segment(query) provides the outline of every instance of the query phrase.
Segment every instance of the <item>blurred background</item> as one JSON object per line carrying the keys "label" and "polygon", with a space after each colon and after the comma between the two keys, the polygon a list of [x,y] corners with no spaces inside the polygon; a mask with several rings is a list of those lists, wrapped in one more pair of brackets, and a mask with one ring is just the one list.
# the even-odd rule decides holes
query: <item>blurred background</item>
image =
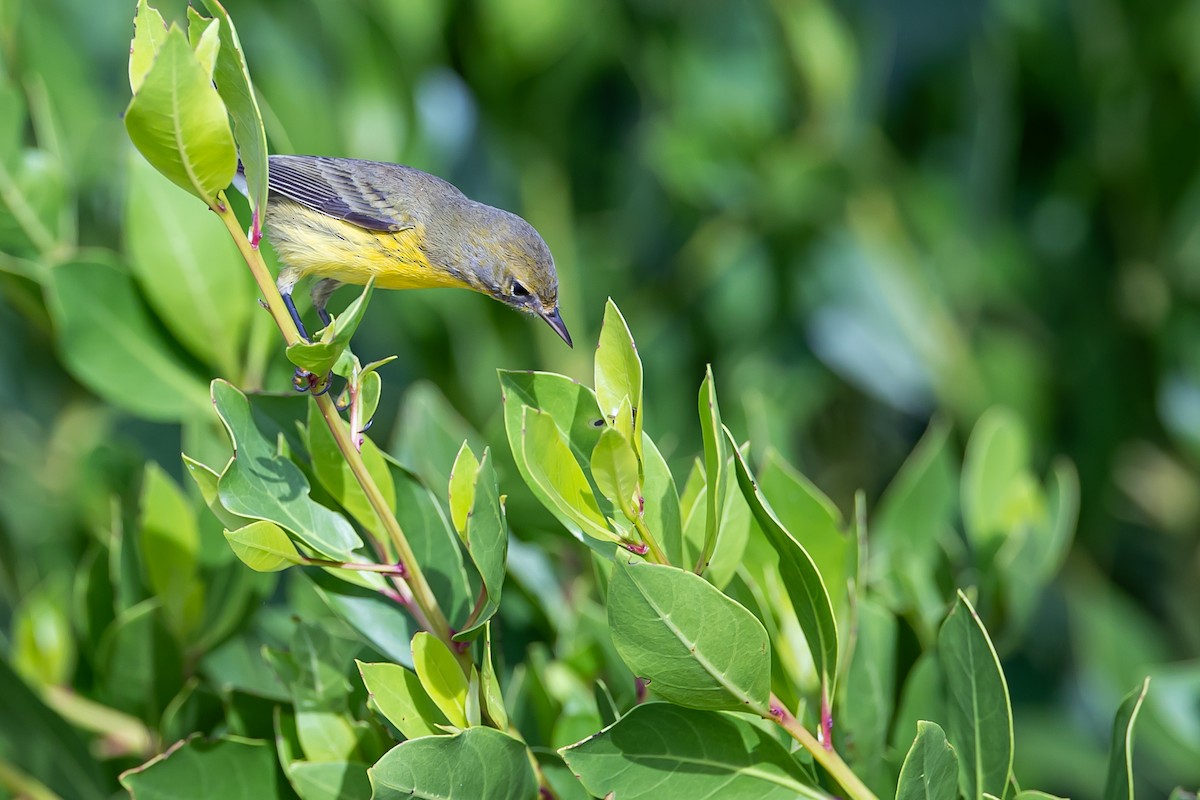
{"label": "blurred background", "polygon": [[[562,311],[578,345],[569,352],[547,327],[468,292],[376,293],[355,347],[366,359],[399,354],[386,368],[375,437],[406,447],[403,419],[415,404],[443,402],[506,456],[495,369],[554,369],[587,382],[605,297],[618,302],[637,340],[646,371],[647,426],[680,476],[700,446],[695,399],[706,362],[713,364],[726,421],[738,436],[780,449],[847,512],[859,487],[873,504],[935,415],[951,421],[959,445],[985,408],[1010,406],[1030,428],[1038,470],[1062,453],[1078,465],[1083,499],[1075,547],[1024,638],[1004,653],[1017,719],[1017,770],[1029,783],[1086,798],[1099,787],[1115,704],[1147,672],[1155,675],[1137,756],[1148,791],[1163,797],[1175,783],[1200,781],[1200,132],[1200,4],[1117,0],[777,0],[773,2],[637,0],[352,0],[227,0],[260,93],[272,151],[400,161],[446,177],[474,198],[518,212],[539,228],[557,259]],[[120,120],[129,97],[126,68],[134,2],[0,0],[0,146],[21,145],[0,176],[0,619],[62,592],[92,524],[108,515],[110,496],[132,493],[147,459],[179,477],[187,415],[146,411],[145,374],[95,375],[63,355],[61,319],[44,289],[46,265],[99,252],[137,254],[153,210],[128,189],[141,178]],[[517,536],[553,538],[553,525],[509,470],[501,479]],[[197,209],[202,263],[235,259],[219,225]],[[199,387],[224,370],[175,343],[171,356]],[[266,389],[286,390],[289,368],[273,355],[256,371]],[[251,330],[263,330],[250,305],[230,313]],[[182,320],[145,317],[149,330],[166,335]],[[163,224],[151,232],[169,242],[188,235]],[[183,19],[183,2],[161,2],[167,19]],[[330,304],[336,312],[355,295],[346,288]],[[269,327],[257,347],[275,352]]]}

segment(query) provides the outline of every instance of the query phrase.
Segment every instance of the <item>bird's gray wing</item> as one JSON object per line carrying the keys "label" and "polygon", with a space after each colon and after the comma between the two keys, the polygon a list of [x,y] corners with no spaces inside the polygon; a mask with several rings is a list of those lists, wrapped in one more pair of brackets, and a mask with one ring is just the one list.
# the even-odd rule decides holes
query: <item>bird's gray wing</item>
{"label": "bird's gray wing", "polygon": [[415,170],[397,165],[325,157],[272,155],[269,160],[269,187],[271,191],[320,213],[340,219],[366,229],[392,232],[412,227],[412,216],[402,208],[405,198],[399,195],[405,181],[402,172]]}

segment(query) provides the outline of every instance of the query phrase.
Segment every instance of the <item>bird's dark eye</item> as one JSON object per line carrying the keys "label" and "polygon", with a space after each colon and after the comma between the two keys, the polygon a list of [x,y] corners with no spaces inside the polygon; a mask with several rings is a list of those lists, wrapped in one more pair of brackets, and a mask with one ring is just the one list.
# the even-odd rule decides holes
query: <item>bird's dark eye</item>
{"label": "bird's dark eye", "polygon": [[515,281],[512,285],[512,295],[516,297],[525,297],[529,296],[529,291],[520,283]]}

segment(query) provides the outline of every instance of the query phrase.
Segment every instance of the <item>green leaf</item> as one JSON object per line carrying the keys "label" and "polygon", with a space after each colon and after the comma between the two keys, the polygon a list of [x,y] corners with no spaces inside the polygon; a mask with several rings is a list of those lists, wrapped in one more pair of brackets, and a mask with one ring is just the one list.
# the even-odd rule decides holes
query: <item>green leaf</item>
{"label": "green leaf", "polygon": [[682,549],[682,523],[679,510],[680,504],[673,476],[665,460],[649,436],[643,433],[642,450],[642,484],[641,491],[644,502],[643,519],[646,526],[673,562]]}
{"label": "green leaf", "polygon": [[249,520],[231,513],[221,505],[219,497],[219,481],[220,475],[210,467],[183,453],[182,458],[185,468],[199,490],[202,498],[209,509],[226,528],[235,530],[243,526]]}
{"label": "green leaf", "polygon": [[1113,726],[1112,743],[1110,752],[1104,796],[1105,800],[1134,800],[1133,751],[1133,735],[1135,723],[1148,690],[1150,679],[1146,677],[1141,685],[1124,698],[1117,711]]}
{"label": "green leaf", "polygon": [[353,761],[336,761],[318,762],[296,761],[287,766],[287,776],[298,796],[303,800],[358,800],[369,796],[371,789],[368,777],[369,764]]}
{"label": "green leaf", "polygon": [[779,570],[818,671],[827,687],[827,691],[832,695],[837,674],[838,646],[838,630],[833,608],[822,577],[809,553],[781,523],[769,507],[762,492],[753,479],[742,455],[730,433],[726,427],[725,435],[733,454],[739,486],[761,530],[779,557]]}
{"label": "green leaf", "polygon": [[464,441],[455,459],[449,479],[448,498],[452,523],[456,531],[465,539],[467,531],[468,519],[475,503],[475,485],[479,463],[468,443]]}
{"label": "green leaf", "polygon": [[742,718],[725,713],[686,709],[663,703],[639,704],[617,722],[595,735],[559,751],[592,796],[611,796],[625,800],[659,800],[663,798],[719,798],[723,800],[786,800],[827,797],[811,783],[800,764],[766,731]]}
{"label": "green leaf", "polygon": [[145,470],[141,495],[140,544],[142,559],[150,588],[163,602],[163,610],[168,626],[181,640],[192,631],[203,613],[204,585],[197,581],[200,541],[195,514],[189,501],[175,482],[155,462],[149,462]]}
{"label": "green leaf", "polygon": [[632,445],[616,428],[605,427],[592,453],[590,462],[592,473],[598,487],[625,515],[628,520],[632,522],[641,516],[644,499],[640,492],[639,465],[637,455]]}
{"label": "green leaf", "polygon": [[499,729],[507,729],[509,722],[509,717],[498,677],[493,666],[490,627],[490,623],[486,623],[485,627],[481,677],[483,688],[483,698],[487,714]]}
{"label": "green leaf", "polygon": [[[750,508],[740,491],[727,491],[721,512],[718,538],[708,569],[704,575],[715,586],[724,590],[742,565],[753,525]],[[724,467],[724,480],[728,481],[735,468],[731,457]],[[706,502],[707,488],[701,492],[701,499]],[[699,518],[697,524],[707,521]],[[702,510],[696,517],[703,515]]]}
{"label": "green leaf", "polygon": [[181,363],[144,308],[128,274],[100,260],[60,263],[49,271],[49,307],[55,323],[58,346],[67,367],[78,380],[111,403],[144,418],[159,421],[175,421],[201,412],[206,406],[203,382]]}
{"label": "green leaf", "polygon": [[700,388],[698,402],[704,453],[706,517],[704,539],[695,571],[702,574],[708,567],[718,540],[721,513],[723,509],[728,480],[725,472],[728,455],[725,440],[721,433],[722,425],[711,366],[707,364],[705,377]]}
{"label": "green leaf", "polygon": [[214,215],[153,171],[142,159],[131,155],[128,161],[128,188],[125,211],[125,234],[131,269],[159,318],[181,344],[212,368],[226,375],[238,374],[251,315],[257,310],[252,280],[234,244]]}
{"label": "green leaf", "polygon": [[220,46],[219,30],[221,26],[219,20],[204,17],[189,5],[187,9],[188,29],[188,40],[200,63],[204,68],[206,73],[211,79],[215,66]]}
{"label": "green leaf", "polygon": [[648,680],[653,691],[661,698],[693,708],[746,710],[765,714],[768,708],[771,658],[766,630],[751,613],[693,573],[672,567],[630,562],[627,557],[617,557],[608,593],[608,619],[614,646],[634,674]]}
{"label": "green leaf", "polygon": [[587,478],[555,422],[548,413],[524,406],[519,446],[519,463],[524,463],[528,472],[527,481],[551,511],[561,520],[568,520],[573,524],[569,527],[601,540],[617,541],[620,537],[609,529]]}
{"label": "green leaf", "polygon": [[941,672],[938,663],[936,649],[929,649],[920,655],[911,668],[904,682],[895,716],[891,745],[894,752],[900,752],[906,748],[917,731],[921,720],[946,718]]}
{"label": "green leaf", "polygon": [[228,186],[236,170],[237,153],[225,106],[205,69],[192,50],[183,31],[172,26],[125,114],[125,124],[131,140],[149,163],[172,181],[212,205],[216,202],[216,193]]}
{"label": "green leaf", "polygon": [[167,38],[167,27],[163,18],[157,10],[149,6],[146,0],[139,0],[134,24],[135,28],[134,37],[131,43],[129,65],[129,78],[131,89],[134,94],[138,92],[158,53]]}
{"label": "green leaf", "polygon": [[232,440],[236,455],[220,478],[219,491],[222,504],[236,515],[275,522],[322,556],[343,561],[352,561],[351,552],[362,546],[362,542],[344,517],[310,499],[308,481],[296,465],[276,452],[276,448],[263,436],[254,423],[249,402],[241,392],[226,381],[217,380],[212,383],[213,403]]}
{"label": "green leaf", "polygon": [[400,604],[378,592],[346,582],[323,571],[305,571],[300,573],[310,582],[319,596],[336,616],[347,624],[383,655],[400,664],[412,667],[410,639],[417,626]]}
{"label": "green leaf", "polygon": [[134,715],[145,721],[157,720],[180,688],[183,677],[182,652],[163,622],[161,602],[155,597],[143,601],[121,612],[103,634],[97,648],[97,673],[103,677],[102,702]]}
{"label": "green leaf", "polygon": [[[306,428],[307,444],[312,470],[321,486],[361,525],[380,539],[387,538],[383,525],[346,460],[343,456],[326,421],[320,411],[314,398],[308,401],[308,411]],[[391,511],[395,512],[395,489],[391,470],[386,459],[372,440],[364,436],[360,450],[363,462]],[[339,418],[337,422],[349,437],[349,426]]]}
{"label": "green leaf", "polygon": [[295,719],[297,736],[307,761],[316,762],[334,762],[358,759],[363,729],[355,724],[344,711],[314,710],[303,710],[298,704]]}
{"label": "green leaf", "polygon": [[365,686],[378,711],[408,739],[444,733],[438,726],[449,724],[448,718],[437,707],[423,688],[417,674],[397,664],[383,663],[367,663],[356,661]]}
{"label": "green leaf", "polygon": [[289,566],[304,562],[291,540],[280,527],[269,521],[260,520],[233,531],[226,529],[223,534],[237,557],[250,568],[259,572],[272,572],[285,569]]}
{"label": "green leaf", "polygon": [[523,744],[499,731],[484,727],[473,727],[453,736],[426,737],[402,743],[386,753],[369,771],[374,800],[422,800],[426,798],[487,798],[491,800],[530,800],[538,795],[538,785]]}
{"label": "green leaf", "polygon": [[46,687],[72,683],[77,657],[76,646],[72,631],[66,592],[56,583],[41,583],[26,595],[13,612],[8,658],[21,677],[33,684]]}
{"label": "green leaf", "polygon": [[595,360],[595,391],[601,415],[607,420],[616,420],[622,403],[627,397],[631,406],[633,430],[631,439],[635,446],[641,445],[643,422],[643,388],[642,367],[635,343],[627,325],[615,303],[609,298],[607,302]]}
{"label": "green leaf", "polygon": [[[528,467],[520,452],[520,443],[523,426],[523,407],[528,406],[549,415],[558,428],[579,464],[590,466],[590,457],[605,425],[599,413],[595,394],[577,381],[555,373],[502,371],[498,372],[501,385],[507,437],[521,475],[541,501],[550,509],[550,503],[540,495],[530,478]],[[567,525],[572,532],[577,532],[575,526]]]}
{"label": "green leaf", "polygon": [[917,723],[917,734],[902,766],[895,800],[958,800],[958,767],[956,754],[953,747],[948,743],[942,728],[933,722],[921,721]]}
{"label": "green leaf", "polygon": [[1019,418],[1010,410],[995,406],[982,415],[972,432],[965,452],[961,486],[963,519],[968,537],[976,547],[982,547],[1008,532],[1012,506],[1019,491],[1022,477],[1028,474],[1029,448],[1028,435]]}
{"label": "green leaf", "polygon": [[852,740],[848,761],[862,780],[880,795],[889,794],[893,786],[887,786],[888,777],[884,768],[895,693],[897,628],[896,621],[889,611],[874,601],[864,598],[859,602],[857,640],[842,689],[844,700],[841,705],[841,724]]}
{"label": "green leaf", "polygon": [[1038,790],[1025,790],[1017,793],[1012,800],[1068,800],[1062,797]]}
{"label": "green leaf", "polygon": [[323,376],[329,373],[350,345],[350,340],[363,318],[374,287],[373,279],[366,284],[362,293],[328,326],[322,330],[316,342],[299,342],[288,346],[286,353],[288,358],[293,364],[314,374]]}
{"label": "green leaf", "polygon": [[420,631],[413,637],[412,648],[414,667],[423,687],[435,704],[456,727],[463,728],[467,726],[465,711],[468,689],[468,681],[454,656],[446,645],[426,631]]}
{"label": "green leaf", "polygon": [[963,794],[969,798],[978,797],[986,792],[1002,797],[1005,792],[1013,758],[1013,721],[1007,686],[999,661],[987,632],[964,594],[960,591],[955,605],[938,635],[938,656],[946,686],[948,737],[960,757],[960,784]]}
{"label": "green leaf", "polygon": [[121,774],[120,781],[135,800],[178,800],[181,796],[222,798],[226,800],[258,800],[276,796],[276,771],[274,750],[264,742],[230,737],[223,737],[212,741],[194,738],[178,743],[145,764]]}
{"label": "green leaf", "polygon": [[843,519],[836,506],[823,492],[772,449],[768,451],[759,478],[758,484],[770,507],[785,529],[793,534],[809,554],[829,592],[835,618],[845,620],[850,600],[849,586],[856,557],[855,540],[842,532]]}
{"label": "green leaf", "polygon": [[417,562],[421,567],[439,604],[452,626],[461,631],[476,600],[464,564],[460,541],[433,492],[414,474],[389,462],[396,494],[396,518],[407,535]]}
{"label": "green leaf", "polygon": [[255,230],[251,240],[257,241],[256,234],[266,207],[268,187],[268,157],[266,136],[261,114],[237,32],[229,15],[218,0],[204,0],[204,5],[215,18],[220,20],[220,33],[221,45],[214,74],[217,90],[233,121],[239,156],[244,169],[252,208],[255,214]]}
{"label": "green leaf", "polygon": [[500,499],[490,450],[485,450],[482,459],[476,469],[473,501],[474,505],[468,521],[465,540],[467,552],[480,576],[483,585],[484,597],[465,625],[455,636],[456,640],[463,641],[475,636],[498,611],[505,577],[508,546],[508,533],[504,509]]}

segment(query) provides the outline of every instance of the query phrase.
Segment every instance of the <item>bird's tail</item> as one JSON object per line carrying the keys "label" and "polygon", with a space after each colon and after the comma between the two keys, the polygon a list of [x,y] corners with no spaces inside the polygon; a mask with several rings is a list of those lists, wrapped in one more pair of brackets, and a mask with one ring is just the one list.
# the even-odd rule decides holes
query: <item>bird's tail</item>
{"label": "bird's tail", "polygon": [[237,165],[237,170],[232,180],[233,186],[248,199],[250,199],[248,187],[245,176],[243,163],[239,159]]}

